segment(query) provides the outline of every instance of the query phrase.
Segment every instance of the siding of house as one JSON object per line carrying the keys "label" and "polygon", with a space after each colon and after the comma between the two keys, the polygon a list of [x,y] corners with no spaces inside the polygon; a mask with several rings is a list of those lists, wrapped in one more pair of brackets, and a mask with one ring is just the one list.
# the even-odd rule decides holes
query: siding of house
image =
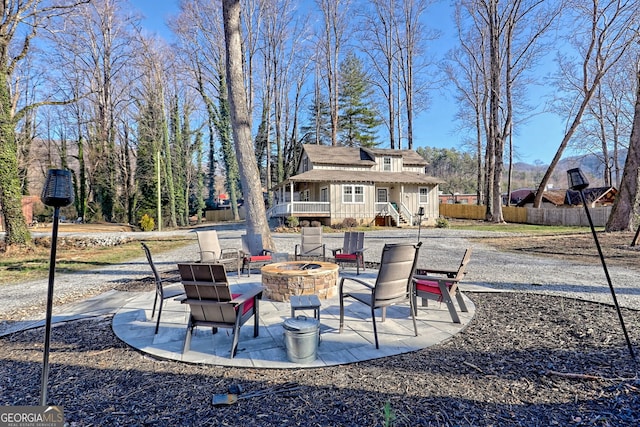
{"label": "siding of house", "polygon": [[330,184],[330,199],[332,207],[332,224],[340,223],[346,218],[353,218],[362,219],[363,223],[371,222],[375,218],[374,205],[376,194],[375,185],[363,183],[352,183],[355,185],[359,185],[363,186],[364,192],[364,203],[344,203],[342,198],[343,194],[343,186],[350,183],[344,182],[345,183]]}

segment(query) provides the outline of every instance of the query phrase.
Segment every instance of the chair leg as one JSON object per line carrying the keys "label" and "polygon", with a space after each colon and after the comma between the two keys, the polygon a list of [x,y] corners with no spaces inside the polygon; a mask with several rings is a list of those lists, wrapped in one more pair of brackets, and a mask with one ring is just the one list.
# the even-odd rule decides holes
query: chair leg
{"label": "chair leg", "polygon": [[376,349],[379,349],[379,345],[377,333],[377,327],[375,317],[375,310],[373,306],[371,308],[371,313],[372,317],[374,334]]}
{"label": "chair leg", "polygon": [[438,281],[438,286],[440,290],[442,300],[446,305],[447,307],[453,322],[456,323],[461,323],[459,317],[457,313],[449,292],[449,289],[446,284],[442,281]]}
{"label": "chair leg", "polygon": [[155,331],[154,334],[157,334],[159,329],[159,325],[161,316],[162,308],[164,300],[161,299],[160,302],[158,309],[158,317],[156,323]]}
{"label": "chair leg", "polygon": [[458,288],[457,290],[456,288],[455,296],[461,311],[464,312],[468,312],[468,310],[465,303],[462,295]]}
{"label": "chair leg", "polygon": [[416,312],[415,308],[414,303],[415,302],[413,298],[410,298],[409,302],[410,304],[410,312],[411,312],[414,329],[415,336],[417,337],[418,335],[416,317]]}
{"label": "chair leg", "polygon": [[187,330],[184,344],[183,349],[183,354],[189,351],[191,342],[193,328],[194,328],[191,318],[190,318],[187,326]]}
{"label": "chair leg", "polygon": [[152,310],[152,320],[155,316],[155,311],[157,303],[158,297],[158,292],[156,292],[154,300],[154,302]]}
{"label": "chair leg", "polygon": [[254,313],[253,312],[254,319],[254,337],[258,337],[259,335],[259,308],[258,299],[254,297],[254,309],[253,307]]}
{"label": "chair leg", "polygon": [[340,305],[339,314],[340,318],[339,325],[339,333],[342,333],[343,329],[344,321],[344,297],[341,292],[339,301]]}
{"label": "chair leg", "polygon": [[240,316],[238,316],[237,318],[236,316],[236,321],[233,330],[233,334],[231,350],[230,358],[234,358],[236,354],[240,331]]}

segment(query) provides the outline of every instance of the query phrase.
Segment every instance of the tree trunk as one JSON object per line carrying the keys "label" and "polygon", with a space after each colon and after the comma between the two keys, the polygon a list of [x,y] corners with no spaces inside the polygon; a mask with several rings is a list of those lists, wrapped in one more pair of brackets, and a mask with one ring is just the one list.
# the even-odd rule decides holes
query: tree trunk
{"label": "tree trunk", "polygon": [[640,66],[636,73],[637,84],[636,85],[636,98],[634,116],[630,141],[619,193],[615,200],[610,216],[605,228],[606,232],[619,231],[632,231],[636,226],[636,217],[639,212],[638,203],[638,185],[640,162]]}
{"label": "tree trunk", "polygon": [[0,204],[3,216],[5,234],[5,244],[10,245],[26,245],[31,239],[22,210],[22,195],[18,170],[17,149],[15,134],[15,124],[12,114],[12,108],[8,82],[6,78],[7,74],[4,69],[0,73],[0,171]]}
{"label": "tree trunk", "polygon": [[240,12],[241,8],[239,0],[223,0],[223,7],[226,53],[226,67],[231,119],[244,196],[247,215],[247,234],[262,234],[264,248],[275,249],[268,225],[258,169],[251,137],[250,118],[247,105],[247,97],[243,79],[242,42],[242,37],[240,25]]}

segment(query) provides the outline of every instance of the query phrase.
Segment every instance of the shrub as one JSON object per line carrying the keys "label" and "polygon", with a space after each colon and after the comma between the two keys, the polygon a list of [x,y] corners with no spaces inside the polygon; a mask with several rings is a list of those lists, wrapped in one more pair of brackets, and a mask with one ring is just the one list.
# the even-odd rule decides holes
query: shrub
{"label": "shrub", "polygon": [[443,217],[439,217],[436,221],[436,227],[439,228],[449,228],[450,225],[447,219]]}
{"label": "shrub", "polygon": [[342,223],[343,227],[346,228],[351,228],[356,227],[358,226],[358,222],[355,218],[349,217],[350,218],[345,218]]}
{"label": "shrub", "polygon": [[309,227],[310,223],[308,220],[304,220],[300,221],[299,225],[301,226],[299,227]]}
{"label": "shrub", "polygon": [[299,223],[299,221],[297,217],[292,216],[287,218],[287,226],[293,228],[298,227]]}
{"label": "shrub", "polygon": [[320,221],[311,221],[310,225],[312,226],[310,227],[321,227],[322,225]]}
{"label": "shrub", "polygon": [[140,221],[140,226],[143,231],[152,231],[155,227],[155,222],[153,218],[147,214],[144,214]]}

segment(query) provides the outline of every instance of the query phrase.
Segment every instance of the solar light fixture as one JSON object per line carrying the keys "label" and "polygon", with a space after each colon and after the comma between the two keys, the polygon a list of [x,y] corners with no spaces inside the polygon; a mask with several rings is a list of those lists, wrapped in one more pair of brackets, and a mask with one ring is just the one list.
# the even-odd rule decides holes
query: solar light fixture
{"label": "solar light fixture", "polygon": [[575,168],[567,171],[568,184],[570,189],[579,192],[592,233],[604,271],[613,300],[626,341],[631,356],[635,361],[635,354],[626,329],[623,318],[617,299],[603,254],[594,226],[583,190],[589,186],[589,183],[585,176],[579,168]]}
{"label": "solar light fixture", "polygon": [[424,207],[419,207],[417,214],[418,218],[419,216],[418,222],[419,220],[418,227],[418,242],[420,242],[421,227],[422,219],[424,215]]}
{"label": "solar light fixture", "polygon": [[567,171],[568,181],[570,189],[576,191],[581,191],[589,186],[589,183],[585,176],[579,168],[575,168]]}
{"label": "solar light fixture", "polygon": [[47,405],[47,386],[49,370],[49,357],[52,315],[52,307],[55,269],[59,213],[60,208],[67,206],[73,203],[74,199],[73,189],[70,171],[61,169],[50,169],[42,192],[41,199],[44,204],[48,206],[54,207],[49,275],[46,316],[45,335],[43,362],[43,367],[41,381],[41,388],[40,405],[43,406]]}

